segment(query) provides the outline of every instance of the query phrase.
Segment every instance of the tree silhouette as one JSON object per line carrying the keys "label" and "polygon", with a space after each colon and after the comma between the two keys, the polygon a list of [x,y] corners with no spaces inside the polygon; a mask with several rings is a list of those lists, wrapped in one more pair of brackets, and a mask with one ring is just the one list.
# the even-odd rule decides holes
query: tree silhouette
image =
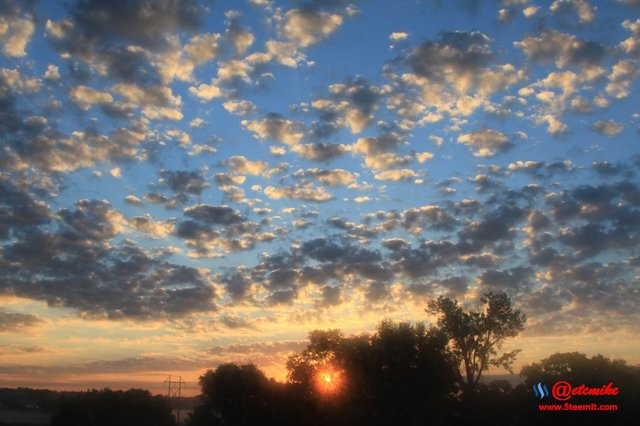
{"label": "tree silhouette", "polygon": [[[538,362],[523,367],[520,374],[525,380],[522,387],[526,394],[528,404],[520,410],[525,424],[537,424],[560,421],[565,425],[598,425],[605,424],[628,425],[636,425],[640,416],[640,407],[638,403],[638,395],[640,395],[640,366],[630,366],[623,360],[615,360],[599,355],[589,357],[582,353],[572,352],[568,353],[556,353]],[[618,395],[606,397],[583,396],[575,395],[568,402],[575,404],[618,404],[618,410],[614,412],[596,412],[572,413],[573,415],[560,417],[562,413],[557,413],[551,417],[548,413],[537,412],[536,407],[530,403],[531,399],[535,399],[541,402],[550,400],[550,404],[556,402],[552,397],[541,400],[535,397],[532,388],[534,384],[543,383],[551,392],[553,384],[558,381],[565,381],[576,387],[584,385],[594,388],[599,388],[610,383],[620,389]]]}
{"label": "tree silhouette", "polygon": [[[301,395],[307,395],[307,403],[316,401],[315,408],[320,424],[377,425],[401,424],[406,425],[423,424],[425,418],[432,418],[432,424],[436,422],[449,393],[453,389],[454,377],[453,367],[446,353],[446,338],[436,330],[427,330],[423,324],[397,323],[387,320],[381,322],[373,335],[345,337],[338,330],[314,331],[310,333],[308,346],[300,353],[291,355],[287,363],[290,384],[298,387]],[[316,385],[316,379],[326,369],[336,372],[341,381],[340,388],[336,390],[337,398],[327,401]]]}
{"label": "tree silhouette", "polygon": [[234,363],[227,363],[219,366],[215,371],[209,370],[201,377],[199,381],[202,391],[201,399],[202,404],[196,407],[188,420],[188,425],[235,425],[242,426],[257,425],[268,416],[270,409],[269,401],[271,397],[270,383],[263,372],[253,364],[238,365]]}
{"label": "tree silhouette", "polygon": [[466,394],[471,396],[476,390],[481,376],[491,365],[501,366],[510,371],[513,363],[520,350],[515,350],[497,355],[506,338],[515,337],[523,328],[527,317],[518,310],[513,310],[509,297],[505,294],[496,294],[488,292],[480,300],[483,306],[482,311],[470,310],[466,311],[454,300],[441,296],[437,299],[429,302],[427,312],[438,315],[438,326],[449,339],[450,347],[450,352],[456,361],[458,378]]}
{"label": "tree silhouette", "polygon": [[94,390],[63,398],[51,420],[51,426],[175,426],[176,424],[167,400],[159,396],[152,396],[149,391],[136,389],[124,391],[115,391],[108,389]]}

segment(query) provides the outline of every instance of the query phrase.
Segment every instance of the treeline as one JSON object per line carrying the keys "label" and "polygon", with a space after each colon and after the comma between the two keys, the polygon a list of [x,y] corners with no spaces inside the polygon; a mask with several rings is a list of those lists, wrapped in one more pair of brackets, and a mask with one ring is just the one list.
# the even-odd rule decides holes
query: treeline
{"label": "treeline", "polygon": [[[421,323],[382,321],[373,334],[346,336],[338,330],[317,330],[310,332],[306,349],[289,357],[286,366],[288,374],[285,384],[271,380],[254,364],[225,363],[200,377],[201,394],[199,403],[187,417],[188,426],[316,426],[523,425],[558,424],[569,425],[636,425],[640,416],[640,368],[598,355],[591,357],[576,352],[555,354],[523,368],[520,373],[524,383],[514,386],[506,381],[483,382],[482,375],[492,366],[501,366],[510,371],[518,351],[500,353],[504,340],[516,336],[524,327],[526,316],[512,308],[510,299],[504,294],[487,293],[482,298],[479,310],[465,309],[455,301],[442,297],[430,302],[427,310],[439,316],[437,324],[429,328]],[[51,422],[52,426],[170,426],[176,424],[166,399],[152,396],[146,391],[115,391],[103,390],[63,399]],[[617,388],[615,395],[570,395],[560,402],[549,393],[559,380],[579,388],[599,389],[607,385]],[[565,404],[616,404],[617,411],[540,411],[540,405]]]}
{"label": "treeline", "polygon": [[17,388],[0,388],[0,408],[18,410],[50,410],[57,407],[59,399],[66,395],[67,397],[75,392],[62,392],[40,389],[33,389],[25,387],[19,387]]}
{"label": "treeline", "polygon": [[[355,425],[538,425],[542,424],[585,425],[636,425],[639,417],[638,398],[640,394],[640,367],[627,366],[624,361],[611,359],[598,355],[590,357],[580,353],[557,353],[522,369],[523,383],[515,386],[507,381],[479,382],[472,394],[458,378],[457,366],[449,351],[447,341],[438,330],[428,329],[421,325],[383,321],[372,335],[346,337],[336,330],[310,332],[307,349],[288,358],[288,383],[279,383],[268,379],[255,365],[228,363],[208,372],[199,379],[202,390],[201,401],[188,420],[189,426],[246,425],[338,426]],[[616,397],[572,397],[571,404],[618,404],[619,410],[615,412],[540,412],[538,405],[558,403],[550,396],[540,398],[533,393],[534,384],[543,383],[550,392],[552,384],[559,380],[596,387],[612,382],[620,390]],[[327,374],[335,376],[335,388],[326,382]]]}

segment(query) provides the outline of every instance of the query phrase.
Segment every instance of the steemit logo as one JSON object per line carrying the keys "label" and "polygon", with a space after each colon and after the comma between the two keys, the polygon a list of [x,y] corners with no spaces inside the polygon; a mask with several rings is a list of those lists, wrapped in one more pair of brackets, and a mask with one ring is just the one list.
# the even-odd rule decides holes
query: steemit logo
{"label": "steemit logo", "polygon": [[546,386],[540,382],[538,384],[534,384],[533,387],[534,392],[535,396],[540,398],[541,399],[542,399],[550,395],[550,394]]}

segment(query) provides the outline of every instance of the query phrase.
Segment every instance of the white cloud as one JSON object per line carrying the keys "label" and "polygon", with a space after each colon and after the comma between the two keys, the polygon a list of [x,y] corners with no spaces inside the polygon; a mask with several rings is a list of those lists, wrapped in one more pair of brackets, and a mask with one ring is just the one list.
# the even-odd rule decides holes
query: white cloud
{"label": "white cloud", "polygon": [[59,73],[59,69],[56,65],[50,64],[49,64],[45,73],[43,77],[48,80],[57,80],[61,78],[60,71]]}
{"label": "white cloud", "polygon": [[108,104],[114,101],[111,94],[107,92],[101,92],[86,86],[75,86],[70,91],[70,96],[73,102],[77,104],[82,110],[88,110],[92,105],[99,104]]}
{"label": "white cloud", "polygon": [[533,6],[529,6],[523,9],[523,13],[526,18],[530,18],[537,14],[540,8],[541,7]]}
{"label": "white cloud", "polygon": [[252,113],[256,111],[256,107],[252,102],[244,100],[232,100],[224,103],[223,106],[229,113],[236,115],[241,115],[239,116],[246,115]]}
{"label": "white cloud", "polygon": [[193,86],[189,88],[189,92],[195,96],[206,101],[210,101],[215,98],[218,98],[222,96],[222,91],[215,81],[214,80],[209,84],[203,83],[197,86]]}
{"label": "white cloud", "polygon": [[281,156],[285,155],[286,154],[286,150],[284,147],[276,146],[271,146],[270,148],[269,146],[269,151],[272,155]]}
{"label": "white cloud", "polygon": [[332,34],[342,23],[343,19],[341,15],[308,10],[292,9],[287,12],[284,17],[284,24],[282,28],[282,34],[302,48],[316,43]]}
{"label": "white cloud", "polygon": [[255,121],[243,120],[241,123],[243,127],[255,133],[258,138],[263,139],[272,139],[287,145],[296,145],[305,137],[301,123],[285,119],[276,114],[269,114],[263,119]]}
{"label": "white cloud", "polygon": [[538,118],[538,121],[544,122],[548,125],[548,129],[547,129],[550,134],[557,135],[563,133],[567,130],[567,125],[561,121],[555,116],[551,114],[545,114]]}
{"label": "white cloud", "polygon": [[267,162],[259,160],[254,162],[249,160],[243,156],[231,156],[227,161],[230,170],[236,173],[254,175],[260,175],[266,170],[269,165]]}
{"label": "white cloud", "polygon": [[330,186],[348,185],[352,184],[356,181],[356,177],[351,173],[343,169],[323,170],[315,168],[311,168],[306,171],[306,173],[325,185]]}
{"label": "white cloud", "polygon": [[613,68],[608,77],[609,81],[605,88],[607,94],[617,99],[621,99],[629,96],[632,83],[637,78],[639,74],[637,62],[626,60],[620,60]]}
{"label": "white cloud", "polygon": [[389,39],[392,41],[400,41],[405,40],[408,38],[409,34],[405,32],[392,32],[394,33],[390,34]]}
{"label": "white cloud", "polygon": [[189,122],[189,126],[191,127],[198,128],[200,127],[204,124],[204,120],[203,119],[198,117],[199,118],[195,118]]}
{"label": "white cloud", "polygon": [[369,168],[373,170],[386,170],[407,165],[413,162],[414,158],[408,155],[402,156],[397,155],[393,153],[383,153],[379,154],[371,154],[365,156],[365,165]]}
{"label": "white cloud", "polygon": [[41,80],[37,78],[31,78],[23,76],[18,70],[14,69],[2,68],[0,71],[0,79],[15,92],[20,93],[34,93],[39,91],[42,86]]}
{"label": "white cloud", "polygon": [[585,23],[591,22],[595,17],[595,12],[596,8],[591,5],[588,1],[584,0],[555,0],[550,6],[550,10],[553,14],[560,13],[567,10],[572,9],[577,15],[580,22]]}
{"label": "white cloud", "polygon": [[593,125],[594,130],[600,133],[608,136],[612,136],[621,133],[624,129],[624,125],[613,120],[597,120]]}
{"label": "white cloud", "polygon": [[115,178],[118,179],[119,179],[122,177],[121,170],[119,167],[115,167],[115,168],[110,169],[110,175]]}
{"label": "white cloud", "polygon": [[284,187],[277,188],[273,186],[267,186],[264,190],[264,194],[271,199],[286,199],[284,198],[299,200],[319,202],[324,202],[333,199],[332,195],[322,188],[318,188],[314,187],[310,184],[304,184],[304,185]]}
{"label": "white cloud", "polygon": [[481,157],[489,157],[495,155],[497,152],[507,150],[511,145],[508,137],[501,132],[491,129],[482,129],[480,130],[460,135],[457,139],[458,143],[462,143],[467,145],[475,151],[474,155]]}
{"label": "white cloud", "polygon": [[420,153],[416,153],[416,159],[417,159],[419,163],[424,163],[429,160],[433,158],[433,154],[429,152],[424,152]]}
{"label": "white cloud", "polygon": [[15,57],[22,57],[26,56],[26,47],[30,40],[35,28],[34,24],[31,20],[15,17],[4,17],[0,17],[0,42],[2,45],[2,51],[6,56]]}
{"label": "white cloud", "polygon": [[218,61],[218,79],[223,82],[227,82],[240,79],[246,83],[251,83],[252,80],[250,76],[254,69],[253,66],[246,61],[234,59],[223,61]]}
{"label": "white cloud", "polygon": [[410,180],[418,176],[413,170],[409,169],[398,169],[396,170],[389,170],[383,171],[374,175],[375,179],[378,180],[398,181],[405,180]]}

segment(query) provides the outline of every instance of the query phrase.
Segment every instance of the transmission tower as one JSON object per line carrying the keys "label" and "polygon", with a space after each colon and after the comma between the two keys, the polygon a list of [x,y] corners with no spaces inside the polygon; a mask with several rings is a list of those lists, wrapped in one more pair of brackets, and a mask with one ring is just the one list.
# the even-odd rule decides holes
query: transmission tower
{"label": "transmission tower", "polygon": [[181,391],[182,385],[187,384],[181,380],[181,376],[178,376],[178,380],[172,380],[171,374],[163,383],[167,385],[168,389],[167,397],[168,396],[169,403],[171,403],[172,398],[177,398],[177,422],[178,426],[180,425],[181,398]]}

